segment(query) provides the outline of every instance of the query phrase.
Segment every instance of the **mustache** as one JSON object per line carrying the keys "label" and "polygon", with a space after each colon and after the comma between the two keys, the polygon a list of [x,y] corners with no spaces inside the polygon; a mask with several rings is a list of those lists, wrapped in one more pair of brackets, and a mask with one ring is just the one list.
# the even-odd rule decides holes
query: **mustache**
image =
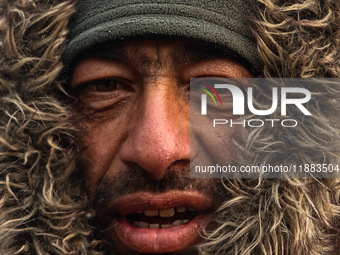
{"label": "mustache", "polygon": [[190,172],[189,167],[182,167],[170,166],[163,178],[158,180],[151,177],[149,172],[142,168],[138,167],[132,169],[118,170],[117,171],[114,177],[103,179],[99,185],[95,194],[92,205],[94,210],[100,211],[108,207],[116,198],[137,192],[144,191],[152,193],[163,193],[172,190],[186,190],[197,191],[205,195],[210,198],[214,198],[216,202],[222,199],[221,187],[223,186],[221,181],[212,179],[198,179],[190,178]]}

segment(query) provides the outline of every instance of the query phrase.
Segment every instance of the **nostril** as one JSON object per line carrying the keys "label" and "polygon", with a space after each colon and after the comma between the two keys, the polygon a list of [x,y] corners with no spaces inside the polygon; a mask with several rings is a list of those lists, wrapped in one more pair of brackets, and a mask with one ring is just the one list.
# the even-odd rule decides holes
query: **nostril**
{"label": "nostril", "polygon": [[131,126],[128,136],[121,148],[120,157],[122,161],[132,163],[148,171],[151,176],[156,179],[161,179],[164,175],[169,167],[174,163],[181,160],[190,160],[190,136],[189,132],[190,128],[189,117],[189,112],[182,112],[178,110],[179,104],[175,99],[174,95],[169,95],[169,90],[164,90],[164,85],[152,89],[146,89],[145,93],[148,92],[138,112],[137,120],[136,124]]}
{"label": "nostril", "polygon": [[[129,140],[125,141],[120,152],[120,160],[131,167],[139,167],[146,170],[154,179],[161,179],[167,171],[166,169],[174,163],[184,165],[190,161],[190,140],[183,135],[181,139],[169,139],[166,137],[161,140],[161,136],[155,137],[137,136],[137,131],[134,135],[129,137]],[[146,146],[142,146],[146,142],[142,140],[149,138]],[[153,139],[153,141],[149,140]]]}

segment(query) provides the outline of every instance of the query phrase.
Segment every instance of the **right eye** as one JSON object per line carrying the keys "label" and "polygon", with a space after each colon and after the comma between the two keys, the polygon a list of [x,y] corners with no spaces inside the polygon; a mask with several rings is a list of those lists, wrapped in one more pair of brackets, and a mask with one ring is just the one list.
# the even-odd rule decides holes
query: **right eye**
{"label": "right eye", "polygon": [[131,87],[124,83],[116,79],[100,79],[102,80],[97,80],[89,82],[79,86],[80,88],[80,90],[86,90],[90,92],[95,92],[100,93],[111,92],[119,90],[131,90]]}
{"label": "right eye", "polygon": [[79,99],[83,104],[90,108],[97,110],[103,109],[109,107],[113,107],[119,103],[126,102],[127,99],[132,99],[135,94],[136,90],[136,86],[131,82],[127,80],[115,78],[106,78],[102,79],[98,79],[90,81],[86,81],[82,83],[75,85],[74,89],[74,93],[75,97]]}

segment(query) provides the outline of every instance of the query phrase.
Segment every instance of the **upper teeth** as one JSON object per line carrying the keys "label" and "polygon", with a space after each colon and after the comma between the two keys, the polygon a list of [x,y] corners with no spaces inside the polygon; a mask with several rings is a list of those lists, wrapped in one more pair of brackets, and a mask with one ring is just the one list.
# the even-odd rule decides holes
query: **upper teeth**
{"label": "upper teeth", "polygon": [[[179,213],[186,212],[188,209],[185,207],[175,207],[177,208],[173,208],[162,210],[145,210],[143,215],[151,217],[154,216],[167,217],[171,217],[175,215],[175,209],[177,213],[178,212],[181,212]],[[137,213],[141,213],[143,212],[139,212]],[[192,210],[191,208],[190,210]]]}
{"label": "upper teeth", "polygon": [[176,210],[178,212],[184,212],[188,209],[185,207],[177,207]]}
{"label": "upper teeth", "polygon": [[158,216],[158,210],[145,210],[144,213],[145,216]]}
{"label": "upper teeth", "polygon": [[162,217],[170,217],[174,216],[175,212],[174,208],[169,208],[171,209],[163,210],[159,210],[159,215]]}

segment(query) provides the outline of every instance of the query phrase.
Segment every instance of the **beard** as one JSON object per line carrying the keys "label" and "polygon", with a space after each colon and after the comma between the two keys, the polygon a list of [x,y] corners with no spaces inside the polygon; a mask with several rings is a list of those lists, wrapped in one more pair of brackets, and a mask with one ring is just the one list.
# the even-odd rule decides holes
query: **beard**
{"label": "beard", "polygon": [[[167,172],[162,179],[158,180],[151,178],[149,173],[145,170],[139,167],[132,169],[117,170],[114,177],[110,178],[104,178],[99,184],[91,203],[91,209],[95,212],[95,216],[91,223],[95,230],[95,239],[101,240],[101,248],[109,251],[104,254],[140,254],[129,250],[126,252],[119,247],[119,241],[113,239],[109,232],[113,226],[109,224],[113,217],[107,209],[112,202],[123,196],[139,192],[146,192],[154,194],[160,194],[174,190],[179,191],[193,191],[202,194],[211,200],[213,204],[207,212],[212,215],[216,210],[228,196],[222,183],[219,179],[196,179],[190,178],[189,166],[184,167],[179,163],[175,163],[169,167]],[[198,254],[197,244],[179,252],[168,253],[163,254]],[[207,228],[213,227],[208,224]]]}

